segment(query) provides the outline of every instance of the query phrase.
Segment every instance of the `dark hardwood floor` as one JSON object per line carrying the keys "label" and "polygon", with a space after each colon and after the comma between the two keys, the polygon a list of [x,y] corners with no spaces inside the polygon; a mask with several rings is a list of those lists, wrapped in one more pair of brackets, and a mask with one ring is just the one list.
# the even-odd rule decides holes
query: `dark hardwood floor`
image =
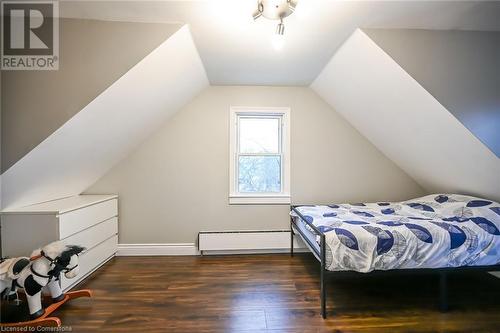
{"label": "dark hardwood floor", "polygon": [[450,312],[443,314],[438,311],[438,276],[417,274],[374,276],[332,276],[328,287],[328,317],[325,321],[319,315],[319,264],[310,254],[303,254],[294,256],[284,255],[253,255],[186,257],[123,257],[115,258],[81,284],[81,288],[91,288],[95,292],[93,299],[78,299],[58,312],[64,325],[72,326],[73,332],[500,332],[500,280],[486,273],[456,273],[449,276]]}

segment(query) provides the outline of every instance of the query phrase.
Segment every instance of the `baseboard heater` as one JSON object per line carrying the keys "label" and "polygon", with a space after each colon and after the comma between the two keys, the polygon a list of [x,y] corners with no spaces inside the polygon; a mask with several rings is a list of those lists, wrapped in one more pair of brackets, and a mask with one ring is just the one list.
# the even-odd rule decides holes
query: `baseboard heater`
{"label": "baseboard heater", "polygon": [[[201,254],[246,253],[264,253],[285,252],[290,250],[290,230],[251,230],[247,231],[203,231],[198,233],[198,244]],[[301,249],[305,247],[300,240],[298,242],[295,238],[294,243],[294,248]]]}

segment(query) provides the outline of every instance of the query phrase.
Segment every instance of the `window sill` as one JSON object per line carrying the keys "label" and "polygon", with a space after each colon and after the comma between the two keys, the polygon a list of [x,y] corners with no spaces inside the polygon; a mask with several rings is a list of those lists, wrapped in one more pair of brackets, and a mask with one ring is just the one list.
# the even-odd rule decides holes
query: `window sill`
{"label": "window sill", "polygon": [[255,204],[264,205],[286,205],[291,203],[290,195],[286,194],[279,194],[275,195],[229,195],[229,205],[251,205]]}

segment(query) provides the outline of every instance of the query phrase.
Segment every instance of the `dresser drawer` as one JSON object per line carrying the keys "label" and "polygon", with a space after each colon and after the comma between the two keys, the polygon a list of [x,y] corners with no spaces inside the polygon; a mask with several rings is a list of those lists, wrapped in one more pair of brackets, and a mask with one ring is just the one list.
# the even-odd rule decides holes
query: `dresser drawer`
{"label": "dresser drawer", "polygon": [[106,201],[82,208],[65,213],[59,215],[59,238],[62,239],[66,238],[78,232],[118,215],[118,203],[117,199],[112,199]]}
{"label": "dresser drawer", "polygon": [[79,266],[80,270],[78,276],[73,279],[67,279],[62,273],[61,278],[61,286],[64,291],[66,291],[71,287],[78,283],[100,266],[109,258],[115,254],[117,249],[117,245],[118,237],[115,235],[91,249],[86,252],[79,257]]}
{"label": "dresser drawer", "polygon": [[75,234],[64,239],[63,242],[67,245],[77,245],[82,246],[89,250],[100,243],[117,234],[118,230],[118,217],[114,217],[102,222],[97,224],[93,226]]}

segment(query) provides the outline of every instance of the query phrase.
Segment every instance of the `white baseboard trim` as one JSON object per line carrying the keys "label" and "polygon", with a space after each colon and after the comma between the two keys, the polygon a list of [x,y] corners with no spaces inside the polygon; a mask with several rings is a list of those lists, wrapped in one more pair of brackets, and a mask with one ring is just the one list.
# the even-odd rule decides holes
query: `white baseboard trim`
{"label": "white baseboard trim", "polygon": [[[194,243],[175,243],[155,244],[118,244],[117,256],[189,256],[200,255],[200,252]],[[290,249],[265,249],[243,250],[210,251],[204,251],[203,255],[253,254],[278,253],[289,253]],[[298,245],[300,246],[294,247],[294,251],[298,253],[301,252],[309,252],[308,248]]]}
{"label": "white baseboard trim", "polygon": [[179,256],[186,255],[188,256],[199,255],[199,251],[194,243],[166,243],[164,244],[118,244],[117,256]]}

